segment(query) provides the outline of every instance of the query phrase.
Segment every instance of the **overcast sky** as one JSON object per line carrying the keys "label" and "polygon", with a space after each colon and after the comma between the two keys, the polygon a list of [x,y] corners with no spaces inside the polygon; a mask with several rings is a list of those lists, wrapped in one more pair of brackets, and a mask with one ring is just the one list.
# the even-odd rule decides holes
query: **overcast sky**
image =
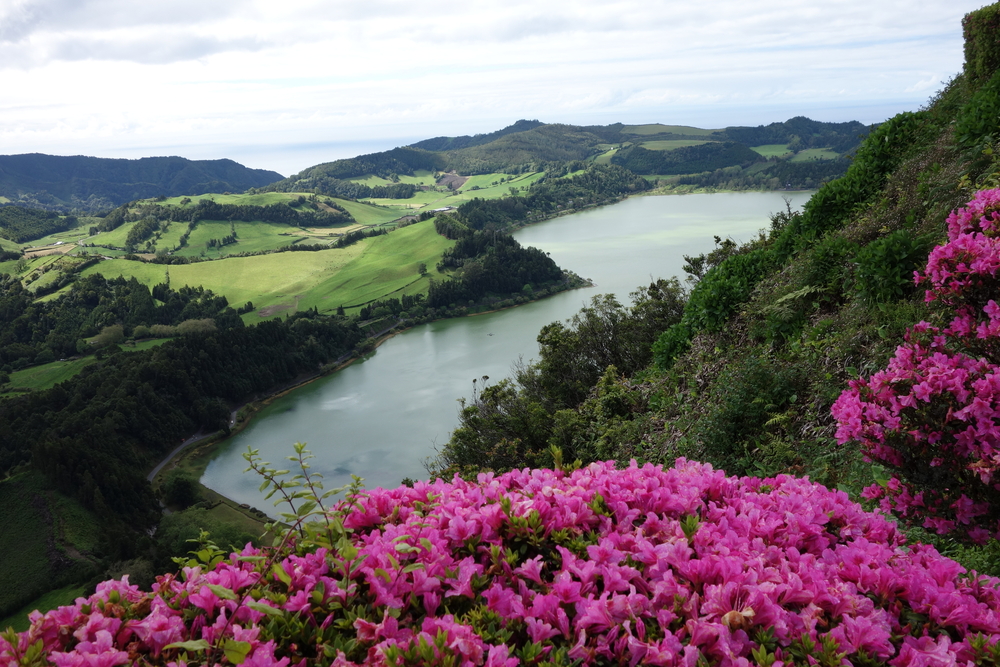
{"label": "overcast sky", "polygon": [[523,118],[576,124],[657,122],[708,127],[764,124],[802,114],[818,120],[876,122],[923,105],[962,65],[961,17],[985,4],[977,0],[739,0],[683,1],[533,0],[422,2],[409,0],[0,0],[0,155],[32,152],[120,157],[179,155],[195,159],[231,158],[252,167],[273,169],[287,175],[317,163],[405,144],[433,136],[487,133]]}

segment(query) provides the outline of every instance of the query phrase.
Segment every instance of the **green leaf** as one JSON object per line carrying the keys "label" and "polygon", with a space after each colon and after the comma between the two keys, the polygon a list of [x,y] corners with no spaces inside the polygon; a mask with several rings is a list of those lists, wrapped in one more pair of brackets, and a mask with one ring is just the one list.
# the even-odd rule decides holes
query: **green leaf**
{"label": "green leaf", "polygon": [[246,606],[251,609],[258,612],[273,616],[280,616],[284,614],[281,610],[271,606],[262,602],[251,601],[246,603]]}
{"label": "green leaf", "polygon": [[275,563],[271,571],[277,576],[279,580],[287,586],[291,584],[291,578],[288,574],[284,569],[280,563]]}
{"label": "green leaf", "polygon": [[216,595],[220,598],[230,600],[236,600],[238,599],[235,593],[229,589],[223,586],[215,584],[207,584],[207,587]]}
{"label": "green leaf", "polygon": [[234,664],[242,664],[245,660],[252,647],[250,643],[230,639],[226,639],[223,647],[226,658]]}
{"label": "green leaf", "polygon": [[166,649],[179,649],[187,651],[204,651],[210,649],[210,645],[205,639],[199,639],[197,640],[191,640],[180,642],[176,642],[169,644],[164,647]]}

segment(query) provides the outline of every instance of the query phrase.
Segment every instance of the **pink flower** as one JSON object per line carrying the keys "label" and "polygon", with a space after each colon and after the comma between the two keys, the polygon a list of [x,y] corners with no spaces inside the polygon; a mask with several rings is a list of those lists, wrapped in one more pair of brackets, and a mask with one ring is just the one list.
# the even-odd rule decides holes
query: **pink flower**
{"label": "pink flower", "polygon": [[98,630],[94,641],[81,641],[71,652],[52,652],[48,657],[59,667],[112,667],[129,663],[128,653],[114,647],[111,633],[106,630]]}

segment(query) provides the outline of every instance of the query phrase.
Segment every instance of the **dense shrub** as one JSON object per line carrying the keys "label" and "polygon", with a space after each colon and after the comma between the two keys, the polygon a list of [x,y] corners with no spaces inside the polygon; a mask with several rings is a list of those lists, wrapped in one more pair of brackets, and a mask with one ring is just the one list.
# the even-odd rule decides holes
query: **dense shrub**
{"label": "dense shrub", "polygon": [[916,236],[906,229],[896,231],[865,246],[856,255],[855,289],[861,298],[871,303],[880,303],[898,300],[914,290],[913,273],[926,259],[931,244],[928,238]]}
{"label": "dense shrub", "polygon": [[838,422],[838,441],[858,441],[868,457],[891,468],[897,476],[866,491],[867,497],[880,500],[883,508],[942,534],[956,532],[978,542],[1000,535],[1000,507],[996,495],[1000,469],[1000,369],[992,362],[1000,345],[1000,308],[994,299],[1000,286],[996,275],[1000,265],[1000,189],[979,192],[968,206],[952,213],[948,220],[949,242],[932,250],[925,273],[916,275],[918,282],[927,286],[926,300],[942,305],[945,327],[923,322],[913,326],[884,371],[854,381],[832,407]]}
{"label": "dense shrub", "polygon": [[797,478],[739,479],[682,458],[673,469],[634,465],[621,471],[611,461],[571,472],[526,469],[469,483],[458,479],[352,495],[333,513],[275,549],[246,548],[226,558],[206,548],[178,575],[161,575],[149,594],[123,580],[101,583],[93,596],[43,615],[34,613],[29,631],[0,638],[0,660],[23,664],[90,665],[151,664],[336,665],[591,665],[608,664],[705,665],[790,664],[942,665],[995,659],[1000,625],[1000,581],[972,575],[928,546],[907,546],[892,522],[864,511],[843,494]]}

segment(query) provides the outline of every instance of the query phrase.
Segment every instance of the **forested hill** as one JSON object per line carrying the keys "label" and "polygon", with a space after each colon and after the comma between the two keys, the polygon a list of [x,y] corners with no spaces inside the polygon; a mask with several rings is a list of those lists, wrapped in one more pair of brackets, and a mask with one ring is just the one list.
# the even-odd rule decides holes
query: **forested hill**
{"label": "forested hill", "polygon": [[115,159],[80,156],[57,156],[36,154],[0,155],[0,195],[24,206],[62,211],[76,209],[89,212],[110,209],[130,201],[159,196],[196,195],[214,192],[242,192],[250,188],[266,185],[282,178],[281,174],[269,170],[247,168],[229,159],[207,160],[191,160],[180,157],[150,157],[138,159]]}
{"label": "forested hill", "polygon": [[467,135],[452,137],[441,136],[421,141],[411,145],[411,147],[433,151],[453,150],[486,144],[506,135],[519,132],[523,132],[544,125],[539,121],[522,119],[509,126],[495,132],[471,136]]}
{"label": "forested hill", "polygon": [[389,198],[412,197],[418,188],[400,182],[400,176],[412,176],[419,171],[450,172],[463,176],[495,173],[520,174],[563,168],[569,163],[617,164],[652,180],[665,176],[688,177],[673,184],[718,187],[722,176],[730,189],[793,187],[814,187],[847,171],[847,156],[869,130],[859,122],[826,123],[798,117],[765,126],[712,129],[657,124],[630,126],[619,123],[603,126],[579,126],[522,120],[493,133],[454,137],[436,137],[407,146],[317,165],[263,189],[284,192],[310,190],[333,196],[348,196],[358,188],[357,181],[373,176],[396,183]]}

